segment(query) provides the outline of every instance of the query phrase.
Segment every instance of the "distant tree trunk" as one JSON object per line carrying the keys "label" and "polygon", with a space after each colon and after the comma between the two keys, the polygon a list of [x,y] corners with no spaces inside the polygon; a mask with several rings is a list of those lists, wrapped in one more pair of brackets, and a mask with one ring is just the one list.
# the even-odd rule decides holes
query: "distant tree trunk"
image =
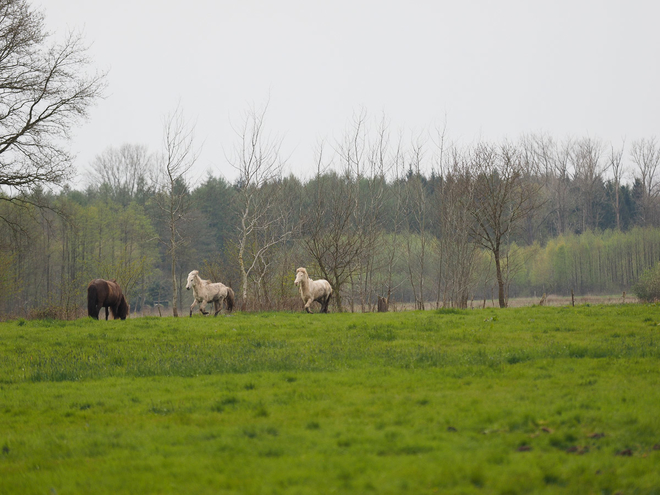
{"label": "distant tree trunk", "polygon": [[178,284],[176,274],[176,243],[172,241],[171,248],[171,264],[173,295],[172,299],[173,301],[173,316],[178,318]]}
{"label": "distant tree trunk", "polygon": [[499,307],[502,308],[506,307],[505,293],[504,282],[501,265],[500,257],[500,253],[499,246],[493,250],[493,253],[495,262],[496,272],[496,276],[498,287],[498,297]]}
{"label": "distant tree trunk", "polygon": [[238,257],[240,269],[241,283],[241,310],[246,312],[247,308],[248,286],[248,275],[247,271],[245,267],[244,256],[243,257],[244,250],[243,246],[240,247]]}

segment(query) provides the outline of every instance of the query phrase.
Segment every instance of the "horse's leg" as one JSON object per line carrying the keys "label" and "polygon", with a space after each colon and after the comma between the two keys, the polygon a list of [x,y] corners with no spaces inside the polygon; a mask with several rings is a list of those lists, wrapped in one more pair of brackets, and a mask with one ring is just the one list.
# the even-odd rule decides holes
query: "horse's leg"
{"label": "horse's leg", "polygon": [[105,318],[107,322],[108,319],[109,311],[109,307],[107,306],[105,306]]}
{"label": "horse's leg", "polygon": [[306,303],[304,307],[306,311],[306,312],[311,314],[312,312],[310,308],[311,304],[315,301],[314,300],[313,298],[310,298]]}
{"label": "horse's leg", "polygon": [[197,299],[195,299],[190,307],[190,317],[192,316],[193,310],[193,309],[198,303]]}
{"label": "horse's leg", "polygon": [[207,315],[210,314],[206,311],[205,310],[206,304],[207,306],[207,301],[202,301],[200,304],[199,310],[203,315]]}
{"label": "horse's leg", "polygon": [[214,316],[218,316],[217,315],[222,309],[222,305],[224,298],[223,299],[215,300],[214,303],[215,307],[215,311]]}
{"label": "horse's leg", "polygon": [[118,303],[109,306],[110,314],[112,315],[113,319],[118,319],[119,310],[120,304],[120,302],[116,302]]}

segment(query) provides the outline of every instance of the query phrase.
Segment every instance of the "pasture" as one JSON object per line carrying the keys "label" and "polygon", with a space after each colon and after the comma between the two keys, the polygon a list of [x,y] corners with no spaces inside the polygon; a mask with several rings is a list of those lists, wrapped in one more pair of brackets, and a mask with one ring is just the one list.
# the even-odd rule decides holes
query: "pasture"
{"label": "pasture", "polygon": [[0,322],[0,493],[44,494],[77,493],[542,493],[660,493],[660,307],[653,305],[611,305],[360,314],[238,313],[228,317],[138,318],[105,322],[85,318],[70,322],[52,320]]}

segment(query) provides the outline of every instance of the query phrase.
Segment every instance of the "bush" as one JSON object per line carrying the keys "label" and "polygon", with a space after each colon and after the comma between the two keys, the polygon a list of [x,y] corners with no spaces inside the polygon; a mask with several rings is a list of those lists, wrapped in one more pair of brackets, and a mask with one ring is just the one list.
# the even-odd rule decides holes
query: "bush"
{"label": "bush", "polygon": [[633,293],[642,301],[649,302],[660,300],[660,262],[654,267],[646,270],[632,289]]}
{"label": "bush", "polygon": [[[52,305],[47,305],[40,308],[36,308],[29,311],[27,319],[32,320],[73,320],[87,315],[86,308],[78,307],[67,307],[50,304]],[[100,314],[102,314],[104,319],[105,312],[104,314],[103,309]]]}

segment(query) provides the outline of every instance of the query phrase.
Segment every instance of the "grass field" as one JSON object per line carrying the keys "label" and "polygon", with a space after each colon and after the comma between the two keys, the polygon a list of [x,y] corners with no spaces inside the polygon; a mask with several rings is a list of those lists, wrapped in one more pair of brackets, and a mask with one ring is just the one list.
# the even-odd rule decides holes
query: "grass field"
{"label": "grass field", "polygon": [[43,494],[100,493],[527,493],[660,493],[660,306],[606,305],[364,314],[261,313],[212,318],[142,318],[123,321],[14,321],[0,324],[0,493]]}

